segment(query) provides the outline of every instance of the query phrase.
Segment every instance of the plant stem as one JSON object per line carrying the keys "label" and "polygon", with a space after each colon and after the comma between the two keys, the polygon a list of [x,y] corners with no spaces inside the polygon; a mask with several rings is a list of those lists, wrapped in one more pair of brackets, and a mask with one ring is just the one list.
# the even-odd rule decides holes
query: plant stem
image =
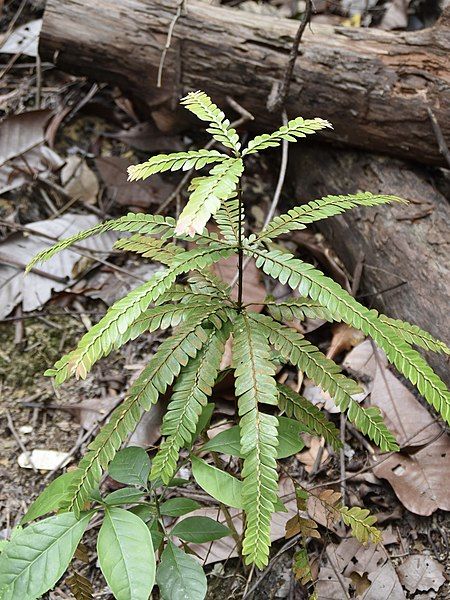
{"label": "plant stem", "polygon": [[238,298],[237,296],[238,311],[242,313],[243,287],[243,274],[244,270],[243,261],[242,231],[242,189],[240,186],[238,189],[239,215],[238,226]]}

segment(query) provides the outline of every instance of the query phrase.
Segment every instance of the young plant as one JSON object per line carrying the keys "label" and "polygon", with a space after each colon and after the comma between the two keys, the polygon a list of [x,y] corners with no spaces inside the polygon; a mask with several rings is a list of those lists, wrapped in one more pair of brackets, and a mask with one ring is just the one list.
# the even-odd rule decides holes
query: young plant
{"label": "young plant", "polygon": [[[279,236],[358,206],[372,206],[403,201],[394,196],[365,193],[323,197],[276,216],[261,232],[247,234],[241,180],[247,156],[332,126],[324,119],[294,119],[273,133],[256,136],[244,149],[225,115],[203,92],[193,92],[182,99],[183,106],[209,125],[207,130],[226,150],[197,150],[157,156],[129,168],[129,180],[144,180],[156,172],[210,168],[209,174],[191,179],[189,199],[178,220],[168,217],[132,213],[104,223],[62,241],[37,255],[29,267],[92,235],[111,230],[132,233],[116,242],[115,247],[161,262],[164,268],[109,308],[105,316],[84,335],[76,348],[46,372],[60,385],[70,377],[85,378],[97,361],[145,332],[172,328],[111,418],[91,444],[77,469],[56,479],[30,508],[23,522],[27,523],[55,510],[59,512],[20,531],[4,547],[0,560],[0,586],[2,600],[35,598],[53,586],[66,569],[93,514],[100,510],[105,513],[98,539],[99,565],[115,597],[122,600],[148,599],[156,576],[162,598],[204,598],[207,582],[199,563],[185,552],[189,543],[204,543],[230,533],[229,528],[204,517],[189,516],[167,531],[161,520],[163,515],[180,516],[198,508],[199,504],[186,498],[164,500],[170,486],[184,483],[175,477],[180,465],[180,449],[188,449],[195,482],[221,504],[232,528],[227,506],[243,510],[245,527],[242,543],[232,530],[246,563],[262,569],[269,561],[271,515],[284,508],[279,497],[277,461],[300,450],[302,430],[321,437],[336,448],[341,445],[337,429],[318,408],[287,386],[277,383],[276,372],[279,363],[291,363],[328,392],[353,424],[385,452],[400,449],[376,407],[364,408],[353,399],[361,388],[298,331],[282,323],[308,315],[345,323],[369,335],[444,419],[450,423],[450,398],[445,386],[413,346],[448,354],[446,345],[418,327],[371,311],[318,269],[287,252],[275,241]],[[208,401],[218,377],[225,344],[231,335],[238,424],[199,447],[194,444],[211,419],[213,404]],[[268,296],[264,314],[251,312],[243,300],[245,257],[253,258],[264,273],[301,294],[280,302]],[[143,415],[167,391],[172,395],[161,427],[164,438],[150,465],[146,452],[132,447],[118,452]],[[332,521],[341,517],[360,541],[379,540],[379,533],[367,509],[343,507],[337,493],[330,489],[317,496]],[[298,513],[287,524],[287,536],[301,534],[302,539],[319,536],[316,522],[304,516],[308,492],[296,485]],[[238,256],[237,301],[232,299],[230,287],[211,272],[211,265],[234,254]],[[104,470],[127,487],[102,498],[97,490]],[[240,457],[243,466],[238,478],[224,470],[216,453]],[[294,571],[303,582],[311,580],[305,548],[295,555]],[[70,580],[75,590],[89,588],[81,575],[74,574]],[[215,219],[219,234],[205,229],[211,218]],[[197,455],[212,452],[215,467]],[[190,241],[190,249],[169,240]],[[183,540],[183,548],[173,543],[172,536]],[[154,549],[160,551],[157,570]]]}

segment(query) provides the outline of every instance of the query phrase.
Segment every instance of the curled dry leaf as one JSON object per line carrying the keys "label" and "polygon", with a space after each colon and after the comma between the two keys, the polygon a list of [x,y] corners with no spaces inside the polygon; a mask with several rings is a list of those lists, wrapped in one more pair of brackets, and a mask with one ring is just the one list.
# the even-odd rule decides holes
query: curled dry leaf
{"label": "curled dry leaf", "polygon": [[404,506],[412,512],[425,516],[432,514],[436,509],[450,510],[450,474],[448,467],[450,452],[450,441],[440,425],[432,417],[428,411],[388,368],[386,359],[383,353],[375,348],[369,340],[354,349],[346,358],[343,364],[346,369],[362,378],[370,380],[371,404],[380,407],[388,426],[395,434],[401,446],[407,446],[407,452],[395,453],[377,465],[378,457],[373,458],[373,472],[377,477],[387,479]]}
{"label": "curled dry leaf", "polygon": [[320,439],[312,436],[309,449],[303,451],[296,455],[299,461],[305,465],[305,469],[307,473],[311,473],[314,465],[317,459],[319,452],[322,452],[322,455],[320,459],[320,465],[324,464],[328,458],[329,454],[327,450],[323,445]]}
{"label": "curled dry leaf", "polygon": [[402,584],[409,592],[414,593],[418,591],[427,591],[431,589],[438,591],[446,581],[444,574],[444,567],[438,561],[431,557],[426,555],[410,555],[397,569],[397,573]]}

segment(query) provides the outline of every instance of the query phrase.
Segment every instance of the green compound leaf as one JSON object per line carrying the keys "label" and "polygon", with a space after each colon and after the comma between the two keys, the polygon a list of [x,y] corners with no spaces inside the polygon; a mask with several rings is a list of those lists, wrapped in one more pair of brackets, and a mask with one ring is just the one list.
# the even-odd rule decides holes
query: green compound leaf
{"label": "green compound leaf", "polygon": [[0,596],[2,600],[34,600],[40,597],[55,585],[67,568],[93,513],[84,514],[78,521],[73,513],[64,513],[55,516],[49,517],[22,530],[6,545],[0,556]]}
{"label": "green compound leaf", "polygon": [[193,476],[199,486],[211,496],[226,506],[237,508],[243,508],[242,495],[242,482],[231,475],[212,466],[207,464],[203,459],[191,456]]}
{"label": "green compound leaf", "polygon": [[380,542],[382,538],[381,531],[374,527],[374,523],[377,521],[376,516],[370,515],[370,510],[357,507],[348,508],[344,506],[339,508],[339,511],[345,524],[351,527],[352,534],[359,541],[364,544],[371,542],[376,544]]}
{"label": "green compound leaf", "polygon": [[110,220],[78,233],[62,240],[56,244],[38,253],[30,262],[27,266],[26,271],[27,272],[38,263],[48,260],[57,253],[89,237],[109,231],[134,232],[148,235],[152,234],[173,235],[175,224],[175,220],[170,217],[165,217],[158,215],[154,215],[129,213],[118,219]]}
{"label": "green compound leaf", "polygon": [[162,154],[151,157],[146,162],[134,165],[128,167],[128,181],[144,180],[154,174],[170,170],[171,171],[181,170],[186,171],[192,169],[200,169],[209,164],[226,160],[228,156],[215,150],[208,150],[203,149],[193,151],[173,153],[168,155]]}
{"label": "green compound leaf", "polygon": [[205,226],[211,217],[219,210],[222,201],[235,195],[238,182],[244,168],[242,160],[237,158],[230,158],[215,166],[210,172],[209,176],[193,178],[189,189],[191,193],[189,199],[178,220],[175,231],[175,235],[183,235],[194,236],[203,232]]}
{"label": "green compound leaf", "polygon": [[177,523],[172,529],[170,534],[177,537],[186,542],[199,543],[203,543],[216,540],[231,534],[231,531],[224,525],[208,517],[200,516],[194,516],[192,517],[188,517]]}
{"label": "green compound leaf", "polygon": [[258,240],[269,240],[291,231],[305,229],[309,224],[344,212],[357,206],[376,206],[393,202],[398,202],[405,203],[407,202],[395,196],[389,195],[375,195],[368,192],[363,192],[350,195],[327,196],[318,200],[314,200],[303,205],[292,209],[285,214],[274,217],[264,230],[255,238]]}
{"label": "green compound leaf", "polygon": [[[245,250],[251,255],[257,258],[256,265],[263,268],[264,272],[295,289],[303,296],[308,296],[319,302],[329,310],[335,320],[344,322],[360,330],[371,337],[385,352],[388,359],[406,377],[413,383],[426,400],[450,423],[450,393],[443,382],[434,372],[418,352],[412,349],[395,331],[391,326],[381,320],[375,310],[370,310],[363,306],[335,282],[310,264],[294,258],[291,254],[278,250],[268,251],[252,247]],[[361,412],[354,408],[354,418]]]}
{"label": "green compound leaf", "polygon": [[118,452],[110,464],[108,470],[110,477],[120,483],[145,487],[147,486],[148,478],[150,471],[151,463],[146,451],[142,448],[135,446],[130,446]]}
{"label": "green compound leaf", "polygon": [[327,443],[337,449],[342,447],[339,430],[326,417],[323,412],[305,398],[298,394],[288,386],[284,385],[278,384],[279,396],[279,407],[290,417],[294,417],[300,422],[302,427],[311,434],[324,437]]}
{"label": "green compound leaf", "polygon": [[223,112],[219,109],[203,91],[190,92],[181,102],[184,106],[201,120],[209,122],[209,127],[207,131],[212,134],[213,138],[220,142],[226,147],[238,152],[241,146],[238,136],[235,129],[231,128],[229,120],[225,116]]}
{"label": "green compound leaf", "polygon": [[144,410],[148,410],[166,390],[185,365],[196,355],[208,338],[207,332],[199,325],[214,314],[219,315],[221,309],[213,308],[210,312],[201,307],[196,314],[190,316],[190,320],[178,328],[177,332],[161,344],[147,366],[130,389],[128,398],[114,410],[108,423],[91,443],[87,452],[80,463],[70,489],[69,499],[65,505],[69,510],[73,510],[78,514],[90,498],[91,493],[100,480],[102,471],[106,469],[128,435],[137,425]]}
{"label": "green compound leaf", "polygon": [[285,360],[296,366],[306,373],[308,377],[332,395],[336,403],[343,411],[347,411],[349,420],[378,444],[383,451],[398,450],[398,446],[393,436],[384,423],[379,410],[373,407],[366,409],[360,406],[351,396],[360,392],[359,384],[343,375],[339,366],[331,360],[327,358],[301,334],[295,330],[280,324],[267,316],[256,314],[251,314],[250,319],[256,321],[269,340]]}
{"label": "green compound leaf", "polygon": [[108,585],[117,600],[148,600],[150,596],[155,580],[156,562],[151,535],[148,527],[139,517],[128,511],[118,508],[106,509],[103,523],[98,534],[97,548],[99,564]]}
{"label": "green compound leaf", "polygon": [[159,478],[166,484],[170,481],[176,471],[177,462],[180,448],[184,446],[190,447],[195,436],[202,411],[207,406],[208,400],[217,377],[226,341],[229,335],[229,328],[225,326],[218,330],[212,329],[208,334],[208,339],[196,359],[192,360],[182,370],[175,384],[172,397],[163,420],[162,433],[167,436],[161,445],[153,461],[151,476],[152,481]]}
{"label": "green compound leaf", "polygon": [[162,554],[160,563],[157,570],[156,580],[160,591],[161,600],[204,600],[207,590],[207,580],[203,570],[199,562],[178,548],[170,541],[169,541]]}
{"label": "green compound leaf", "polygon": [[270,360],[270,349],[266,336],[255,322],[250,321],[246,313],[242,313],[235,321],[233,331],[233,363],[235,367],[235,387],[238,400],[239,423],[241,435],[241,451],[244,456],[242,497],[246,518],[246,525],[242,552],[247,563],[253,563],[260,569],[268,563],[270,543],[270,523],[275,503],[278,498],[278,480],[276,460],[278,443],[278,422],[277,417],[261,412],[260,404],[278,404],[278,393],[274,377],[275,369]]}
{"label": "green compound leaf", "polygon": [[253,140],[250,140],[247,147],[242,154],[243,156],[255,153],[267,148],[279,146],[284,139],[290,142],[296,142],[298,138],[306,137],[306,135],[313,134],[325,128],[332,128],[332,125],[327,121],[321,118],[305,119],[301,117],[297,117],[281,127],[276,131],[270,134],[264,134],[256,136]]}

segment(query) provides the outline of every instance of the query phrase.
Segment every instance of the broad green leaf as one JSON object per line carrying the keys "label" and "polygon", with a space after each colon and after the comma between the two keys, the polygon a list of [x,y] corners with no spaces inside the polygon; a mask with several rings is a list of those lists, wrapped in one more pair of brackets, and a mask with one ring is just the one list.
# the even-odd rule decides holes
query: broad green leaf
{"label": "broad green leaf", "polygon": [[224,525],[208,517],[200,516],[192,516],[178,522],[171,531],[171,535],[176,536],[183,540],[183,541],[195,543],[202,543],[216,540],[231,534],[231,531]]}
{"label": "broad green leaf", "polygon": [[161,532],[157,519],[154,519],[152,523],[149,526],[149,528],[152,539],[153,546],[154,550],[157,550],[160,546],[164,538],[164,534]]}
{"label": "broad green leaf", "polygon": [[22,526],[23,525],[59,508],[61,501],[66,497],[68,489],[75,474],[75,471],[70,471],[63,474],[50,483],[30,506],[21,521]]}
{"label": "broad green leaf", "polygon": [[130,512],[120,508],[106,509],[104,520],[98,536],[97,547],[98,557],[101,570],[116,600],[148,600],[155,581],[156,561],[149,529],[141,519]]}
{"label": "broad green leaf", "polygon": [[299,437],[306,429],[296,420],[285,417],[278,417],[278,428],[279,444],[277,448],[277,459],[285,458],[293,455],[300,451],[304,448],[304,441]]}
{"label": "broad green leaf", "polygon": [[204,600],[207,590],[207,579],[199,562],[178,548],[171,542],[169,541],[161,557],[161,560],[157,570],[156,580],[160,590],[161,600]]}
{"label": "broad green leaf", "polygon": [[53,587],[63,574],[68,566],[86,528],[93,513],[89,512],[77,520],[73,513],[68,512],[49,517],[22,530],[8,543],[0,556],[0,594],[1,600],[35,600]]}
{"label": "broad green leaf", "polygon": [[147,523],[152,522],[156,518],[157,514],[156,507],[151,505],[147,503],[143,503],[133,507],[128,510],[140,518]]}
{"label": "broad green leaf", "polygon": [[239,426],[234,426],[219,433],[212,438],[205,444],[201,448],[202,451],[211,451],[228,455],[241,457],[240,435]]}
{"label": "broad green leaf", "polygon": [[[299,421],[285,417],[278,417],[278,426],[279,444],[277,448],[277,459],[285,458],[294,454],[302,450],[304,446],[304,441],[298,436],[306,430]],[[207,450],[229,455],[244,458],[241,452],[239,427],[236,426],[219,433],[202,447],[202,451]]]}
{"label": "broad green leaf", "polygon": [[160,511],[161,515],[169,516],[174,517],[181,516],[188,513],[202,507],[197,501],[187,498],[174,498],[168,500],[164,502],[160,505]]}
{"label": "broad green leaf", "polygon": [[231,475],[212,466],[207,464],[205,461],[192,455],[192,473],[198,485],[205,491],[218,501],[228,506],[236,508],[243,508],[242,503],[242,482]]}
{"label": "broad green leaf", "polygon": [[111,506],[116,505],[129,504],[137,502],[142,499],[145,494],[144,492],[135,488],[130,487],[126,487],[115,491],[107,495],[104,499],[105,503]]}
{"label": "broad green leaf", "polygon": [[146,487],[151,466],[150,460],[144,449],[136,446],[130,446],[118,452],[110,464],[108,470],[110,477],[116,481],[129,485],[136,485]]}
{"label": "broad green leaf", "polygon": [[196,430],[194,440],[200,435],[200,433],[208,427],[213,413],[214,412],[215,404],[209,401],[203,409],[198,421]]}

